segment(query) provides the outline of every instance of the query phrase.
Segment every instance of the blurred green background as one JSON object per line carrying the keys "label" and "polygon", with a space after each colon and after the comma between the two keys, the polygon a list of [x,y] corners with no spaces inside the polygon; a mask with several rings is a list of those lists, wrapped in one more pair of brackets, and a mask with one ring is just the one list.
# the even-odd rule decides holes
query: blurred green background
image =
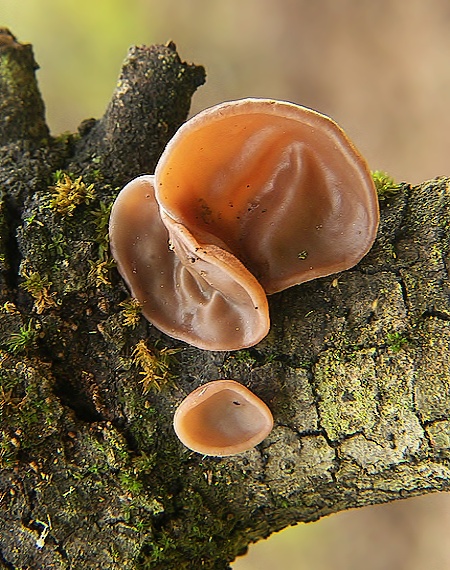
{"label": "blurred green background", "polygon": [[[103,115],[129,45],[175,42],[183,59],[206,66],[208,81],[194,96],[192,113],[220,101],[248,96],[261,96],[289,100],[312,107],[334,118],[347,132],[373,168],[387,170],[395,179],[416,182],[450,173],[450,1],[439,0],[0,0],[0,24],[11,28],[20,41],[32,43],[41,68],[37,74],[47,108],[48,121],[53,134],[75,130],[82,119]],[[332,516],[317,523],[290,528],[250,548],[249,554],[234,563],[234,570],[326,570],[444,570],[450,567],[450,545],[447,538],[450,519],[450,495],[440,494]]]}

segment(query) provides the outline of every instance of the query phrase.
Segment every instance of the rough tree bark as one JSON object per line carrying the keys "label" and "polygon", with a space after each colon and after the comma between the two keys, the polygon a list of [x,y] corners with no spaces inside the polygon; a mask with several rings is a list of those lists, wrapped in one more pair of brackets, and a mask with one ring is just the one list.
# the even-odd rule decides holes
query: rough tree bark
{"label": "rough tree bark", "polygon": [[[204,69],[181,62],[173,45],[131,48],[104,118],[83,122],[78,133],[51,138],[44,117],[44,108],[35,80],[32,47],[20,44],[4,29],[0,35],[0,430],[0,568],[86,569],[90,568],[223,569],[252,542],[294,523],[311,521],[333,512],[449,488],[450,399],[449,180],[442,178],[414,187],[404,184],[382,195],[380,235],[370,254],[354,269],[293,288],[270,298],[272,325],[268,338],[250,350],[226,354],[202,351],[165,337],[138,315],[108,255],[106,236],[108,209],[122,184],[141,173],[151,172],[165,143],[187,116],[191,96],[204,79]],[[184,396],[203,382],[220,377],[237,378],[268,403],[275,417],[275,428],[261,446],[231,458],[202,457],[183,448],[172,431],[172,412]],[[170,356],[166,349],[181,349]]]}

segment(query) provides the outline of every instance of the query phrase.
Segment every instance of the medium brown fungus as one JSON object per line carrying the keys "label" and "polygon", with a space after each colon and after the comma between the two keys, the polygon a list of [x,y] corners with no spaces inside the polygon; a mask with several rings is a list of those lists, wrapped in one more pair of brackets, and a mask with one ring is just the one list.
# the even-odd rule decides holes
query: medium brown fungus
{"label": "medium brown fungus", "polygon": [[185,446],[204,455],[224,456],[237,454],[250,449],[261,442],[270,432],[273,426],[273,420],[271,412],[264,402],[244,386],[233,380],[216,380],[199,387],[187,396],[178,407],[174,417],[174,428],[178,437]]}
{"label": "medium brown fungus", "polygon": [[120,273],[130,288],[132,295],[141,302],[143,315],[166,334],[185,341],[200,348],[212,350],[231,350],[253,345],[267,334],[269,326],[267,298],[260,284],[235,256],[217,246],[198,242],[184,226],[175,222],[160,212],[154,197],[153,176],[142,176],[129,183],[120,193],[114,205],[110,220],[111,248]]}
{"label": "medium brown fungus", "polygon": [[182,126],[168,144],[157,165],[155,175],[137,178],[124,188],[114,205],[110,227],[112,249],[120,272],[143,307],[143,314],[165,333],[201,348],[212,350],[234,350],[254,345],[268,333],[269,317],[266,295],[306,281],[351,268],[368,252],[376,236],[379,218],[377,195],[367,164],[343,132],[331,119],[309,109],[288,103],[262,99],[245,99],[215,106],[200,113]]}

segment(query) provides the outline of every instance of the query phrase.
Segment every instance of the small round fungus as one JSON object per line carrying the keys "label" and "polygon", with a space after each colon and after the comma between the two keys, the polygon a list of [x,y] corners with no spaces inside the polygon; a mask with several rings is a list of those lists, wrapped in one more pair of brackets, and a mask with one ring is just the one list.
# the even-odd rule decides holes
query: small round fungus
{"label": "small round fungus", "polygon": [[273,417],[267,405],[248,389],[234,380],[215,380],[199,387],[187,396],[182,402],[176,411],[174,418],[174,428],[178,437],[186,447],[203,455],[224,456],[237,454],[249,450],[261,442],[270,432],[273,426]]}
{"label": "small round fungus", "polygon": [[120,272],[134,295],[141,302],[144,316],[166,334],[207,350],[235,350],[255,345],[268,333],[270,322],[266,295],[306,281],[348,269],[358,263],[371,247],[375,239],[379,221],[379,211],[376,191],[366,162],[340,128],[331,119],[312,110],[294,104],[264,99],[244,99],[224,103],[203,111],[186,122],[171,139],[158,162],[154,176],[142,176],[129,183],[118,196],[112,211],[110,226],[111,247]]}

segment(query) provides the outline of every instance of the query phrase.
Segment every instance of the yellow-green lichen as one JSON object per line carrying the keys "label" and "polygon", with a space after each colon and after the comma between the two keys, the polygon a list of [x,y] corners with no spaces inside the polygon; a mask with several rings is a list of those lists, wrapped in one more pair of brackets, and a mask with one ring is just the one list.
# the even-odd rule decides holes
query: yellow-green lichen
{"label": "yellow-green lichen", "polygon": [[426,430],[431,444],[433,448],[436,452],[444,455],[449,458],[450,452],[450,420],[441,420],[433,423],[426,427]]}
{"label": "yellow-green lichen", "polygon": [[341,355],[339,351],[329,350],[324,352],[315,367],[316,390],[319,397],[319,409],[320,423],[331,440],[336,441],[362,430],[370,429],[376,422],[378,417],[377,404],[377,395],[376,374],[373,350],[363,350],[353,353],[352,358],[347,359]]}

